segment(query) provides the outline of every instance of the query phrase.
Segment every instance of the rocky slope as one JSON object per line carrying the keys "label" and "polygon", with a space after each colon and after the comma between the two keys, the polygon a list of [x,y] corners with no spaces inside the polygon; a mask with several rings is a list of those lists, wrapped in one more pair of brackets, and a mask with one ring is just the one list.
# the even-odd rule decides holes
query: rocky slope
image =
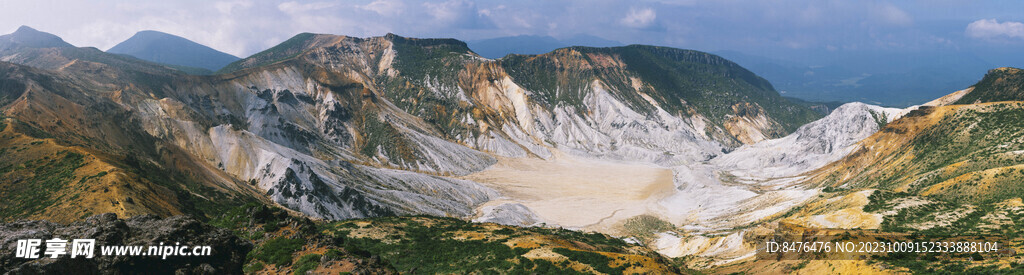
{"label": "rocky slope", "polygon": [[[4,92],[2,110],[12,123],[24,123],[47,134],[54,144],[80,147],[103,162],[123,174],[110,181],[176,194],[177,202],[158,195],[140,211],[161,214],[183,212],[199,214],[232,204],[217,197],[272,202],[317,218],[338,219],[399,214],[470,216],[479,204],[497,197],[499,193],[478,183],[444,177],[478,172],[495,163],[495,156],[549,158],[552,147],[585,156],[673,164],[707,160],[741,143],[779,136],[814,118],[814,112],[781,99],[766,81],[728,61],[706,53],[637,45],[611,49],[569,48],[538,56],[517,56],[495,61],[477,57],[460,41],[441,39],[412,39],[391,35],[367,39],[302,33],[280,45],[225,67],[219,76],[190,76],[157,64],[75,47],[9,47],[4,60],[47,70],[6,65],[14,78]],[[61,205],[76,192],[56,192],[45,197]],[[130,191],[114,201],[116,205],[140,200]],[[74,172],[68,180],[92,181]],[[79,214],[106,210],[83,208]],[[40,216],[29,210],[19,216]]]}
{"label": "rocky slope", "polygon": [[[745,236],[777,230],[779,221],[817,227],[946,230],[992,214],[984,232],[1010,232],[999,224],[1018,216],[1012,199],[1019,197],[1020,103],[1012,96],[1017,74],[1013,69],[997,69],[976,86],[906,111],[850,102],[820,120],[814,111],[781,98],[766,81],[726,59],[700,52],[648,46],[604,48],[570,47],[539,55],[512,55],[495,61],[477,56],[458,40],[405,38],[395,35],[367,38],[302,33],[277,46],[224,67],[217,75],[197,76],[147,61],[56,43],[53,37],[27,29],[0,38],[0,160],[0,198],[16,202],[0,206],[3,221],[25,218],[75,222],[96,213],[113,212],[123,216],[188,214],[211,220],[228,209],[246,203],[277,205],[311,218],[331,220],[426,214],[518,225],[566,226],[640,238],[640,242],[701,268],[740,264],[754,254]],[[409,220],[376,220],[334,223],[368,251],[401,262],[399,248],[381,238],[377,231],[404,232],[402,225],[448,224],[435,231],[509,241],[505,227],[416,218]],[[532,260],[579,256],[578,252],[550,249],[516,255]],[[578,272],[624,267],[558,260]],[[286,263],[273,264],[269,258],[253,270],[291,271]],[[415,263],[399,264],[391,268],[409,272]],[[408,231],[418,237],[431,231],[416,227]],[[589,213],[577,216],[567,206]],[[528,263],[517,259],[500,265]]]}
{"label": "rocky slope", "polygon": [[860,103],[851,103],[840,106],[824,118],[802,126],[793,133],[785,137],[743,146],[734,151],[713,160],[715,164],[730,172],[735,176],[746,178],[758,176],[772,178],[796,175],[818,168],[835,161],[856,149],[853,145],[873,134],[890,122],[902,116],[906,111],[901,109],[886,108]]}
{"label": "rocky slope", "polygon": [[[853,145],[850,153],[823,167],[809,172],[800,180],[804,185],[822,187],[820,195],[779,217],[779,224],[793,224],[843,234],[862,232],[910,233],[926,236],[997,236],[1013,250],[1022,237],[1018,232],[1024,224],[1020,199],[1023,193],[1018,184],[1024,176],[1020,167],[1024,160],[1019,157],[1021,140],[1018,119],[1024,109],[1019,96],[1014,96],[1019,87],[1016,78],[1017,68],[1000,68],[989,72],[978,84],[928,103],[881,127],[879,131]],[[940,270],[969,273],[986,272],[1018,272],[1018,256],[1007,257],[948,255],[891,255],[878,257],[871,269],[886,272],[934,272]],[[748,260],[725,265],[714,269],[723,272],[755,268],[776,268],[759,261]],[[712,259],[735,257],[722,249],[697,250],[687,254],[702,253]],[[677,249],[678,245],[666,243],[668,249]]]}
{"label": "rocky slope", "polygon": [[[252,244],[234,235],[230,231],[214,227],[184,216],[161,219],[151,215],[143,215],[123,220],[110,213],[90,217],[85,220],[66,225],[57,224],[45,221],[22,221],[0,225],[0,269],[4,274],[134,274],[143,272],[140,267],[155,274],[240,274],[248,252],[252,249]],[[95,239],[94,258],[90,259],[81,257],[73,258],[68,257],[29,259],[15,257],[16,241],[24,239],[37,239],[48,240],[54,238],[66,240],[81,239]],[[161,242],[193,246],[211,246],[210,256],[172,256],[164,259],[159,256],[105,256],[101,254],[101,245],[155,246]]]}

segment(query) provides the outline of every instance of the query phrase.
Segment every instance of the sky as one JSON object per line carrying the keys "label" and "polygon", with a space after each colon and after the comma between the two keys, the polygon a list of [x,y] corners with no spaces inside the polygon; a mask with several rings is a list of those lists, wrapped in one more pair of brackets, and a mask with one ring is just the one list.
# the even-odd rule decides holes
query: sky
{"label": "sky", "polygon": [[435,0],[291,1],[251,0],[117,1],[0,0],[0,32],[9,33],[24,25],[55,34],[77,46],[90,46],[106,50],[142,30],[155,30],[174,34],[240,57],[244,57],[268,48],[302,32],[328,33],[364,37],[393,33],[410,37],[450,37],[467,40],[519,35],[545,35],[557,38],[585,34],[630,44],[648,44],[709,51],[738,51],[764,56],[787,56],[790,60],[805,57],[811,63],[816,57],[861,52],[972,51],[998,59],[998,54],[1019,52],[1024,40],[1024,1],[907,0],[903,1],[839,0],[691,0],[669,1],[544,0],[502,1]]}

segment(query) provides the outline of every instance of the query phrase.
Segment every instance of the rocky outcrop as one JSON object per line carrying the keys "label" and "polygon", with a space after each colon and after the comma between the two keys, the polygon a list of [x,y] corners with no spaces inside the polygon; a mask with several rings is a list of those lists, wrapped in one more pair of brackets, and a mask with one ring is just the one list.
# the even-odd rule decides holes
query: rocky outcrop
{"label": "rocky outcrop", "polygon": [[[128,219],[119,219],[116,215],[107,213],[90,217],[82,221],[64,225],[43,221],[19,221],[0,225],[0,271],[9,274],[241,274],[246,255],[252,248],[252,244],[237,237],[227,230],[219,229],[186,216],[176,216],[162,219],[151,215],[136,216]],[[80,256],[73,259],[66,255],[56,258],[25,259],[15,257],[17,240],[30,239],[48,240],[54,238],[66,240],[81,239],[96,239],[95,258],[87,259]],[[101,256],[100,247],[106,245],[134,245],[147,246],[170,245],[175,247],[179,244],[191,246],[210,246],[212,250],[209,256],[170,256],[165,259],[160,256]]]}
{"label": "rocky outcrop", "polygon": [[774,178],[793,176],[821,167],[829,163],[836,161],[857,149],[853,145],[878,131],[886,124],[902,116],[907,111],[902,109],[887,108],[859,103],[849,103],[841,106],[824,118],[803,126],[793,133],[783,138],[768,140],[741,147],[712,161],[717,166],[739,177]]}

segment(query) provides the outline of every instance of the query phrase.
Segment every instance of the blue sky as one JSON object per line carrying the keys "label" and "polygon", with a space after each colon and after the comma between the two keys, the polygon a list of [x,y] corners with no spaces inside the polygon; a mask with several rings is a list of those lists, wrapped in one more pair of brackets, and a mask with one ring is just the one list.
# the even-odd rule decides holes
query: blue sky
{"label": "blue sky", "polygon": [[732,50],[767,56],[807,57],[812,62],[815,57],[856,52],[949,51],[974,51],[991,54],[1018,52],[1024,41],[1024,1],[962,1],[944,0],[872,1],[868,0],[846,1],[810,0],[788,1],[717,0],[651,1],[555,1],[537,0],[515,1],[477,1],[455,0],[433,1],[382,0],[364,1],[259,1],[255,0],[105,1],[0,0],[0,32],[13,32],[18,26],[25,25],[56,34],[77,46],[92,46],[105,50],[138,31],[150,29],[172,33],[241,57],[263,50],[301,32],[331,33],[364,37],[382,35],[390,32],[413,37],[451,37],[467,40],[517,35],[546,35],[558,37],[586,34],[631,44],[651,44],[709,51]]}

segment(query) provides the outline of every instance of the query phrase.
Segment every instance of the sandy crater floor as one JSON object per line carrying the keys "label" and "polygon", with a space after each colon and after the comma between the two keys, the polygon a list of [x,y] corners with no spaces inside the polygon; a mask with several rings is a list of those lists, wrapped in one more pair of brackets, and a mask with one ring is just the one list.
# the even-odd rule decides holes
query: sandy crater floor
{"label": "sandy crater floor", "polygon": [[672,170],[648,164],[588,159],[554,151],[554,156],[548,160],[532,158],[500,158],[498,163],[487,169],[463,178],[482,183],[500,191],[506,198],[489,202],[479,207],[511,202],[522,203],[546,221],[568,228],[576,228],[610,233],[617,231],[624,220],[637,215],[664,212],[656,202],[674,193],[673,174]]}

